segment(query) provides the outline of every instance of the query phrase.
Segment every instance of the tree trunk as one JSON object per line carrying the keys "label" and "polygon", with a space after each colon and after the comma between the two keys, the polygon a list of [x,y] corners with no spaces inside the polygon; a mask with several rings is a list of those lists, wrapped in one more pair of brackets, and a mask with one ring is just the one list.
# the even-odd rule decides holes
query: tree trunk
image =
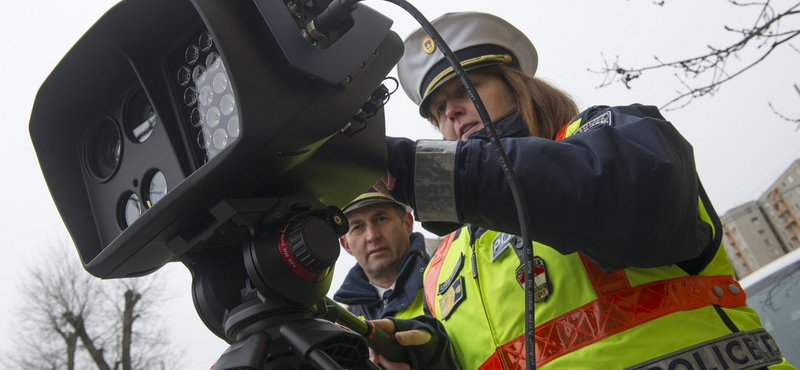
{"label": "tree trunk", "polygon": [[76,354],[78,335],[74,332],[69,332],[65,338],[67,345],[66,352],[67,350],[67,370],[75,370],[75,352]]}
{"label": "tree trunk", "polygon": [[54,324],[52,329],[56,332],[64,339],[66,348],[65,347],[66,355],[66,366],[67,370],[75,370],[75,352],[76,354],[78,336],[76,332],[71,332],[62,330],[57,324]]}
{"label": "tree trunk", "polygon": [[89,336],[86,330],[82,316],[76,316],[71,313],[65,314],[65,318],[75,330],[77,335],[81,340],[97,366],[99,370],[111,370],[109,365],[105,360],[103,350],[102,348],[97,349],[93,341]]}
{"label": "tree trunk", "polygon": [[121,350],[122,370],[132,370],[131,349],[133,327],[132,326],[138,315],[134,315],[134,309],[142,295],[130,289],[125,292],[124,297],[125,301],[122,322],[122,348]]}

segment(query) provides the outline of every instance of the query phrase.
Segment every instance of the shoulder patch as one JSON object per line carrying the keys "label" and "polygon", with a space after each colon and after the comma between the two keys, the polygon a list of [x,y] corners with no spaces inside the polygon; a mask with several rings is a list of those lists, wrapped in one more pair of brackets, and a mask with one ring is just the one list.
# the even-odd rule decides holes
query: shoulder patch
{"label": "shoulder patch", "polygon": [[608,111],[586,123],[576,130],[574,134],[578,134],[589,130],[595,127],[601,126],[605,125],[612,126],[612,118],[611,111]]}
{"label": "shoulder patch", "polygon": [[513,245],[517,243],[514,235],[505,233],[498,233],[492,243],[492,262],[496,262],[497,260],[508,247]]}

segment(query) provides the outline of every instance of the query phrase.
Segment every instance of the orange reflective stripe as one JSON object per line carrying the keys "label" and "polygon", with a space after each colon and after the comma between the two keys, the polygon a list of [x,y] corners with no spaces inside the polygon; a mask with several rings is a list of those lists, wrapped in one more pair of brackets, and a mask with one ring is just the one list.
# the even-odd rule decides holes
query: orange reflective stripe
{"label": "orange reflective stripe", "polygon": [[559,141],[567,137],[567,131],[570,125],[571,124],[567,124],[563,126],[562,127],[558,132],[555,141]]}
{"label": "orange reflective stripe", "polygon": [[607,273],[602,270],[599,265],[592,261],[587,257],[581,254],[578,254],[597,296],[602,297],[629,289],[631,287],[624,270],[618,270],[611,273]]}
{"label": "orange reflective stripe", "polygon": [[[739,292],[743,291],[736,281],[730,276],[689,276],[655,282],[607,295],[537,326],[535,330],[535,350],[536,366],[540,367],[552,360],[635,326],[640,325],[675,312],[692,310],[713,305],[717,305],[728,308],[746,305],[746,295],[742,293],[734,294],[728,292],[728,286],[733,285],[739,286]],[[715,293],[715,288],[722,296]]]}
{"label": "orange reflective stripe", "polygon": [[502,365],[498,356],[496,352],[495,352],[476,370],[506,370]]}
{"label": "orange reflective stripe", "polygon": [[523,334],[516,338],[502,345],[496,349],[494,354],[481,365],[478,370],[526,370],[525,335]]}
{"label": "orange reflective stripe", "polygon": [[580,127],[581,119],[577,119],[577,120],[569,122],[562,126],[562,128],[558,131],[556,136],[555,141],[559,141],[571,135]]}
{"label": "orange reflective stripe", "polygon": [[424,283],[425,299],[432,316],[436,318],[435,306],[438,283],[438,279],[442,265],[449,249],[458,231],[458,229],[448,235],[440,244],[430,261]]}

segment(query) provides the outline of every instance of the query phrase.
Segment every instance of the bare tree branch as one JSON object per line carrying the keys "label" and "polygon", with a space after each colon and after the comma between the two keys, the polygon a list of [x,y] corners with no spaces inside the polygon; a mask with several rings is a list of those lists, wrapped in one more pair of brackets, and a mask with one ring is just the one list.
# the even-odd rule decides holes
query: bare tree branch
{"label": "bare tree branch", "polygon": [[[771,55],[774,51],[787,45],[795,51],[799,50],[791,43],[800,33],[799,29],[785,30],[781,29],[781,23],[800,14],[800,2],[778,12],[773,6],[771,0],[756,2],[741,2],[734,0],[727,0],[731,5],[745,7],[758,7],[758,13],[752,26],[743,28],[723,27],[726,31],[741,35],[740,40],[730,45],[720,48],[709,45],[707,53],[691,58],[668,62],[655,55],[656,64],[642,67],[625,67],[620,64],[618,56],[612,64],[602,55],[604,66],[598,71],[592,71],[606,76],[598,87],[606,87],[618,81],[631,90],[633,81],[639,79],[645,72],[664,69],[677,69],[675,76],[683,86],[683,90],[677,92],[677,96],[660,107],[669,110],[681,108],[691,103],[694,99],[708,95],[713,96],[722,85],[750,70]],[[751,61],[743,64],[737,63],[729,63],[733,58],[737,60],[746,52],[752,55]],[[707,76],[707,82],[698,84],[694,82],[701,76]],[[786,119],[792,122],[797,122],[792,119]],[[662,1],[656,5],[664,5]]]}
{"label": "bare tree branch", "polygon": [[152,278],[142,278],[104,281],[93,277],[83,270],[70,245],[65,242],[60,245],[49,246],[41,259],[32,264],[21,285],[25,303],[19,307],[19,339],[14,352],[0,355],[0,364],[10,369],[67,370],[96,368],[100,370],[141,370],[157,368],[164,363],[168,369],[179,368],[183,351],[170,344],[165,328],[159,324],[158,304],[166,300],[163,284],[156,284]]}
{"label": "bare tree branch", "polygon": [[[768,102],[770,109],[777,115],[781,118],[796,125],[795,131],[800,131],[800,117],[798,118],[792,118],[785,116],[777,111],[774,107],[772,103],[773,102]],[[793,86],[799,97],[800,97],[800,88],[798,88],[798,84],[794,84]]]}

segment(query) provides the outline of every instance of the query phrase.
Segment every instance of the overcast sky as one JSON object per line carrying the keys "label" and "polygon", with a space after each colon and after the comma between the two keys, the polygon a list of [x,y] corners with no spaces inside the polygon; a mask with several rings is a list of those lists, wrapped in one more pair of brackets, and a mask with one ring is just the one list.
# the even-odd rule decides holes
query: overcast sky
{"label": "overcast sky", "polygon": [[[756,21],[755,8],[732,7],[726,0],[667,0],[663,7],[646,0],[568,0],[552,1],[530,0],[424,0],[413,4],[431,20],[446,12],[471,10],[494,13],[516,25],[531,38],[540,56],[538,75],[574,95],[581,109],[594,105],[619,105],[637,103],[660,105],[672,99],[681,85],[671,72],[647,75],[635,82],[633,91],[616,85],[598,90],[604,76],[591,72],[616,57],[629,65],[651,64],[655,55],[669,61],[705,53],[707,45],[723,46],[737,39],[722,27],[748,27]],[[0,353],[13,349],[14,308],[19,306],[17,289],[26,264],[36,263],[44,246],[68,237],[43,180],[28,132],[28,122],[35,93],[48,74],[79,37],[116,1],[106,0],[78,1],[30,0],[5,2],[0,18],[0,31],[6,51],[0,65],[2,88],[2,140],[0,144],[2,200],[0,213],[3,247],[0,251],[0,349]],[[800,53],[785,47],[749,72],[726,85],[712,97],[701,98],[685,108],[663,113],[694,146],[698,171],[718,214],[757,197],[800,155],[799,134],[795,126],[777,117],[768,107],[768,101],[787,116],[800,117],[800,98],[791,85],[800,83]],[[188,271],[180,264],[169,265],[156,274],[174,288],[175,302],[169,310],[176,338],[186,345],[187,369],[208,369],[228,346],[209,332],[198,319],[191,302]],[[399,89],[387,107],[387,134],[414,139],[439,137],[416,113],[416,108]],[[374,0],[363,2],[395,20],[393,30],[404,38],[417,26],[412,18],[393,5]],[[335,287],[354,260],[344,253],[337,266]],[[729,64],[746,63],[752,56],[744,53]],[[784,29],[799,29],[798,24],[784,24]],[[789,1],[772,1],[778,5]]]}

